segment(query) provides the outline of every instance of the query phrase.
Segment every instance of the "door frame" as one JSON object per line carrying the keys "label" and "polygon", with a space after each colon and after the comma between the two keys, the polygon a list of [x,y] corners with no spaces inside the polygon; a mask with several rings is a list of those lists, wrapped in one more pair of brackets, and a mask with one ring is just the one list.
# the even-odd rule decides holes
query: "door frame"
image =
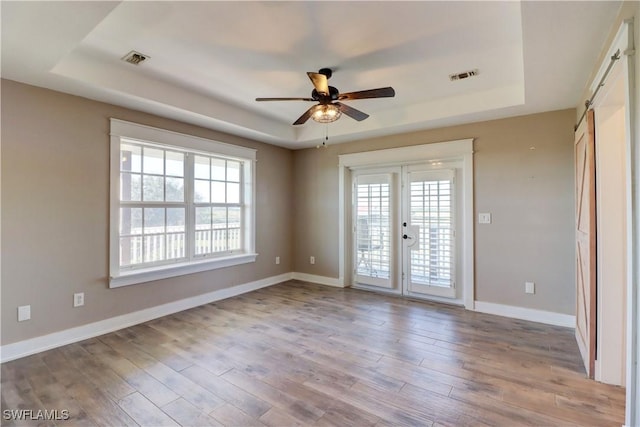
{"label": "door frame", "polygon": [[626,392],[625,425],[640,425],[640,405],[636,405],[640,400],[640,370],[637,365],[640,358],[640,340],[638,336],[640,332],[640,293],[635,285],[640,281],[640,186],[634,185],[634,182],[640,182],[640,145],[636,137],[638,132],[637,109],[636,67],[637,55],[634,49],[635,37],[634,22],[632,18],[621,23],[615,36],[604,56],[598,70],[589,87],[591,93],[595,92],[603,76],[607,74],[610,59],[618,50],[620,54],[620,64],[625,86],[625,136],[627,175],[627,204],[626,208],[627,224],[627,276],[626,291],[627,295],[626,330]]}
{"label": "door frame", "polygon": [[352,185],[351,168],[397,166],[456,159],[462,162],[462,178],[458,188],[462,193],[462,205],[459,212],[462,217],[462,229],[457,231],[463,233],[461,254],[462,274],[459,280],[463,291],[462,301],[466,309],[474,310],[475,295],[474,262],[474,218],[473,195],[473,138],[465,139],[349,154],[339,155],[339,204],[338,208],[339,240],[339,283],[343,286],[351,286],[353,265],[351,224],[352,212],[351,206],[352,198]]}
{"label": "door frame", "polygon": [[625,386],[625,353],[626,325],[625,318],[619,313],[626,313],[626,294],[628,258],[627,245],[629,230],[628,210],[626,205],[629,192],[627,176],[626,130],[625,121],[625,84],[622,64],[618,60],[612,67],[604,85],[593,100],[595,139],[594,147],[596,188],[595,193],[597,248],[596,252],[597,292],[596,354],[594,368],[594,377],[596,381]]}

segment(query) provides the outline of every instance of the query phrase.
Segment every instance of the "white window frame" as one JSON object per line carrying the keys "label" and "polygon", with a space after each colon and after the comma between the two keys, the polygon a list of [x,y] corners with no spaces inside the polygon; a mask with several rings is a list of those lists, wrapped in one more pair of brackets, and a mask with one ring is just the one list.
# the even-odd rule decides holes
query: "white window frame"
{"label": "white window frame", "polygon": [[[129,122],[111,118],[110,123],[110,269],[109,287],[113,288],[226,267],[255,262],[258,255],[255,251],[255,205],[256,195],[255,174],[256,154],[257,150]],[[120,268],[119,250],[120,180],[120,147],[123,140],[151,144],[169,149],[179,149],[187,152],[236,160],[242,163],[242,180],[244,199],[242,240],[243,252],[226,254],[213,257],[190,257],[185,261],[141,268]],[[189,216],[193,203],[185,193],[188,208],[186,215]],[[188,226],[184,232],[189,233]],[[193,252],[188,248],[187,253]],[[186,222],[191,222],[187,217]]]}

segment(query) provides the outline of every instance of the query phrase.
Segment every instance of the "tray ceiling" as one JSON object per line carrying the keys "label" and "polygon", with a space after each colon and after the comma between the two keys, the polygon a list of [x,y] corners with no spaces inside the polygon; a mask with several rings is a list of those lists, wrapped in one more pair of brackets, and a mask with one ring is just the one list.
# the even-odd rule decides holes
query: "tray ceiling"
{"label": "tray ceiling", "polygon": [[[313,87],[305,73],[327,67],[335,70],[329,83],[344,92],[388,86],[396,88],[396,98],[347,101],[350,105],[371,115],[361,123],[346,117],[328,125],[331,143],[401,132],[573,107],[579,103],[579,99],[621,2],[515,2],[320,2],[1,2],[2,25],[2,77],[156,114],[286,147],[301,148],[316,145],[328,126],[310,121],[300,127],[290,124],[313,104],[306,102],[255,102],[256,97],[309,97]],[[120,59],[133,49],[150,57],[141,64],[135,66]],[[477,68],[476,77],[451,82],[448,75]]]}

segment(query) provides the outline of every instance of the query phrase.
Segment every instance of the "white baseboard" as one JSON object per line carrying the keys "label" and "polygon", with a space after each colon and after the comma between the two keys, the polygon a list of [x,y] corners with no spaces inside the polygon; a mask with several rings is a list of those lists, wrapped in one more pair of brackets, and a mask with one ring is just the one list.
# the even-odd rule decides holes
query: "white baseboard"
{"label": "white baseboard", "polygon": [[475,311],[490,314],[530,321],[559,326],[575,328],[575,316],[566,314],[514,306],[505,305],[480,301],[475,301]]}
{"label": "white baseboard", "polygon": [[5,345],[0,347],[0,363],[2,363],[72,343],[95,337],[107,333],[168,315],[205,304],[224,299],[293,279],[293,273],[286,273],[280,275],[222,289],[172,302],[88,324],[41,336]]}
{"label": "white baseboard", "polygon": [[338,278],[334,278],[323,276],[314,275],[305,273],[293,272],[292,275],[294,280],[298,280],[310,282],[329,286],[336,287],[344,288],[344,281]]}

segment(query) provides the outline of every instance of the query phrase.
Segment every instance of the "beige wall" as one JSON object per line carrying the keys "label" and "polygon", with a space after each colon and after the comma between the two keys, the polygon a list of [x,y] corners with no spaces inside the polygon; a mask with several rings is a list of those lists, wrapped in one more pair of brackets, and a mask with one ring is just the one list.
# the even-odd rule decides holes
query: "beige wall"
{"label": "beige wall", "polygon": [[[573,235],[573,180],[572,127],[575,109],[399,135],[295,152],[147,114],[2,79],[2,290],[2,345],[85,324],[223,288],[293,271],[332,277],[338,277],[338,154],[475,137],[475,212],[492,212],[494,224],[476,227],[476,300],[572,314],[574,310]],[[257,178],[257,263],[114,289],[107,287],[108,263],[109,117],[126,120],[258,149]],[[32,306],[32,320],[17,323],[16,306],[27,304]],[[71,309],[73,292],[85,292],[86,304],[83,308]],[[536,281],[536,295],[524,295],[524,280]],[[316,265],[308,264],[310,254],[316,257]],[[281,256],[281,265],[274,265],[274,256]]]}
{"label": "beige wall", "polygon": [[[478,212],[491,212],[493,224],[475,225],[475,284],[476,300],[568,314],[575,312],[574,249],[573,132],[575,109],[559,111],[378,138],[350,143],[331,145],[326,148],[301,150],[294,153],[295,202],[294,271],[338,278],[338,155],[357,152],[475,137],[474,178],[475,218]],[[535,281],[536,292],[533,296],[524,293],[524,281]],[[310,255],[316,256],[316,265],[309,265]]]}
{"label": "beige wall", "polygon": [[[1,332],[3,345],[220,289],[292,271],[292,151],[114,106],[2,79],[2,170],[2,244]],[[259,255],[256,263],[114,289],[108,289],[109,117],[116,118],[257,149],[257,251]],[[31,304],[32,320],[17,323],[17,306]],[[73,292],[85,292],[85,307],[72,309]],[[274,257],[281,256],[281,265],[275,265]]]}

